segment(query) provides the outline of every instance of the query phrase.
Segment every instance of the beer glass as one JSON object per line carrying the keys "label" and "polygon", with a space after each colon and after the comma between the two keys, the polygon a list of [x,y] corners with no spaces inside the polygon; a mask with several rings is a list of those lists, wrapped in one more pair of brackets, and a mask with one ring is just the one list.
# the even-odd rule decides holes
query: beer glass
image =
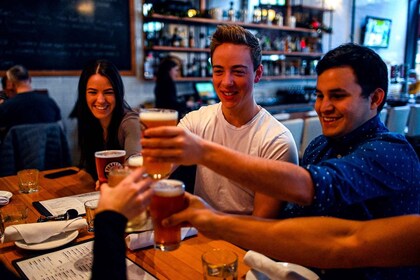
{"label": "beer glass", "polygon": [[[144,225],[147,223],[148,219],[148,214],[147,210],[140,212],[137,216],[133,218],[128,221],[126,227],[125,232],[129,233],[142,230]],[[110,187],[114,187],[119,184],[122,180],[132,172],[132,170],[128,168],[123,168],[125,169],[112,169],[109,174],[108,181],[108,183]]]}
{"label": "beer glass", "polygon": [[142,155],[133,155],[127,159],[126,166],[131,169],[133,170],[135,169],[143,166],[143,159]]}
{"label": "beer glass", "polygon": [[214,249],[204,253],[202,256],[203,271],[204,279],[207,280],[213,279],[214,280],[220,279],[233,280],[237,280],[238,257],[236,253],[232,251],[224,249]]}
{"label": "beer glass", "polygon": [[126,151],[122,150],[106,150],[102,151],[95,152],[96,167],[99,181],[101,184],[108,182],[108,175],[110,171],[114,168],[123,168],[124,163],[125,159]]}
{"label": "beer glass", "polygon": [[[155,108],[148,109],[141,109],[139,116],[140,123],[142,131],[148,128],[163,126],[176,126],[178,119],[178,113],[176,110]],[[171,163],[154,162],[150,162],[147,157],[143,157],[143,165],[144,165],[148,174],[152,176],[153,179],[162,179],[168,176],[170,172],[172,167]]]}
{"label": "beer glass", "polygon": [[181,239],[181,226],[179,225],[168,227],[162,227],[162,220],[184,209],[185,208],[184,199],[185,186],[183,182],[177,180],[163,179],[165,180],[160,180],[153,184],[154,194],[150,206],[150,216],[151,216],[154,228],[154,248],[164,251],[169,251],[177,249],[180,245]]}

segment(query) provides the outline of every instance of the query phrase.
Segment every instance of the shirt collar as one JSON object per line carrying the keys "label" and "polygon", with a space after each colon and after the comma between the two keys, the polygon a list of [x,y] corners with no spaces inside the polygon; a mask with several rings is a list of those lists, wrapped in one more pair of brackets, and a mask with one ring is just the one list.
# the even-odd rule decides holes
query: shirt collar
{"label": "shirt collar", "polygon": [[327,137],[327,141],[332,144],[337,143],[340,145],[348,145],[355,142],[359,142],[361,138],[362,139],[366,139],[370,138],[374,136],[379,132],[388,132],[388,130],[385,126],[380,120],[379,115],[375,116],[351,132],[339,138],[335,138]]}

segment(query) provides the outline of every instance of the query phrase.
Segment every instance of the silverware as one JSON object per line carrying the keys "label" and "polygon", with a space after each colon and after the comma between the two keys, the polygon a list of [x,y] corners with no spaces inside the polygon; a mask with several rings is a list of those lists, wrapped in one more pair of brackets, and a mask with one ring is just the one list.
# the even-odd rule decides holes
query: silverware
{"label": "silverware", "polygon": [[77,217],[78,215],[78,211],[75,209],[69,209],[63,214],[55,216],[40,216],[40,218],[36,221],[39,222],[56,221],[73,219]]}

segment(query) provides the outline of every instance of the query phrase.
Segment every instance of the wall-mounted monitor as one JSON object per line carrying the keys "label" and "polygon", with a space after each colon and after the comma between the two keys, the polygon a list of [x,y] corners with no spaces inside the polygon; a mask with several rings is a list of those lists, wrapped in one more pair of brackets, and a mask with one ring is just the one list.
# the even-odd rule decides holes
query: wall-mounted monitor
{"label": "wall-mounted monitor", "polygon": [[366,20],[365,25],[363,29],[362,36],[362,45],[369,47],[376,48],[386,48],[389,46],[391,27],[392,21],[391,19],[379,18],[370,16],[366,16]]}
{"label": "wall-mounted monitor", "polygon": [[208,82],[207,81],[203,82],[197,82],[194,84],[194,88],[196,92],[199,96],[201,100],[205,101],[210,100],[217,100],[218,98],[213,85],[212,82]]}

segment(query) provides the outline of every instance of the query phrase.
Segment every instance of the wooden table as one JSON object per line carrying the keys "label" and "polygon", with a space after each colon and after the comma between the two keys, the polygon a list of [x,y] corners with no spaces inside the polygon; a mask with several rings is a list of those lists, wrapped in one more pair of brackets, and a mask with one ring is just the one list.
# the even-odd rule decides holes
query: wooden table
{"label": "wooden table", "polygon": [[[203,279],[202,271],[201,256],[204,252],[213,248],[224,248],[229,249],[237,253],[239,258],[238,273],[238,279],[244,278],[245,274],[250,268],[243,263],[243,257],[246,252],[240,248],[230,243],[220,240],[215,240],[209,239],[200,234],[196,236],[183,241],[179,249],[171,252],[163,252],[150,248],[139,250],[131,251],[127,248],[127,256],[142,267],[159,279]],[[47,179],[42,176],[57,170],[50,171],[44,171],[40,173],[40,189],[37,193],[25,194],[19,193],[17,176],[0,177],[0,190],[4,190],[12,192],[13,196],[9,204],[23,203],[27,205],[29,209],[27,221],[29,223],[35,222],[40,215],[36,209],[32,206],[32,201],[37,201],[80,194],[94,191],[95,182],[92,179],[86,172],[80,171],[76,174],[54,179]],[[25,257],[31,257],[44,253],[41,251],[29,251],[21,249],[15,246],[13,242],[0,244],[0,259],[5,262],[8,268],[16,272],[12,265],[12,261],[18,259]],[[81,229],[78,238],[70,244],[72,244],[93,238],[93,234],[88,233],[85,229]],[[0,208],[0,210],[6,210],[7,205]]]}

